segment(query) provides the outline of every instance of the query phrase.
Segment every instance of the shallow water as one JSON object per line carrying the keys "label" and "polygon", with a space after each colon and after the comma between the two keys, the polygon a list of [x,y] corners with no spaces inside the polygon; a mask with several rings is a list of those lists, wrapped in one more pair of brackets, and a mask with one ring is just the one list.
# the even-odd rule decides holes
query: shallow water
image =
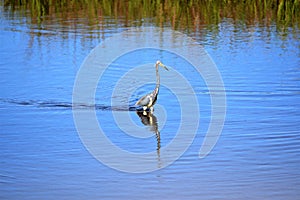
{"label": "shallow water", "polygon": [[[173,70],[178,68],[191,83],[196,94],[200,109],[200,123],[193,143],[181,157],[172,164],[163,168],[165,152],[160,152],[159,149],[169,144],[175,136],[180,122],[180,112],[179,103],[172,92],[162,85],[158,101],[159,106],[154,112],[158,127],[146,126],[148,118],[140,118],[134,110],[129,112],[131,120],[137,124],[143,134],[153,135],[147,139],[133,138],[125,134],[114,121],[112,110],[118,114],[127,113],[136,99],[153,88],[154,84],[148,83],[129,96],[117,96],[123,104],[116,107],[110,107],[111,96],[116,80],[134,65],[156,61],[155,52],[140,52],[139,59],[135,62],[125,56],[115,63],[116,68],[107,71],[100,85],[105,87],[96,94],[96,113],[107,136],[113,143],[126,150],[137,153],[154,151],[156,156],[154,161],[158,171],[139,174],[125,173],[112,169],[95,159],[85,147],[80,139],[73,120],[72,103],[73,87],[76,75],[82,63],[91,50],[104,40],[127,29],[109,24],[113,19],[107,19],[107,28],[99,30],[103,38],[98,36],[98,32],[84,32],[88,27],[82,26],[82,31],[51,25],[41,28],[25,23],[26,19],[19,16],[12,16],[1,10],[0,47],[0,121],[1,125],[0,154],[0,199],[52,199],[56,198],[77,199],[87,198],[120,199],[247,199],[297,199],[299,195],[300,175],[299,169],[300,159],[300,73],[299,30],[282,35],[275,26],[263,27],[258,25],[245,28],[236,26],[230,19],[224,19],[218,26],[219,34],[212,33],[210,28],[203,26],[204,35],[192,37],[202,45],[216,64],[224,82],[227,100],[226,121],[220,138],[210,154],[203,159],[199,159],[199,150],[209,126],[211,111],[210,93],[203,80],[185,62],[170,55],[162,55]],[[161,82],[172,82],[172,77],[161,70]],[[90,105],[80,105],[78,110],[91,110]],[[135,128],[130,125],[124,120],[123,126],[128,130]],[[184,99],[189,99],[191,94],[183,91]],[[128,92],[134,83],[128,83]]]}

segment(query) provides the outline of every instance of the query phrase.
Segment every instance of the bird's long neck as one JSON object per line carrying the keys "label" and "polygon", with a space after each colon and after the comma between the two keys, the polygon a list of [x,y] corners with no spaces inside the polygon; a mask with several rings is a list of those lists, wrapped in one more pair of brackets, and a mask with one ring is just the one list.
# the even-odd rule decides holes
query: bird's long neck
{"label": "bird's long neck", "polygon": [[159,88],[160,84],[160,78],[158,70],[158,67],[156,67],[156,87]]}
{"label": "bird's long neck", "polygon": [[160,85],[160,78],[158,70],[159,70],[157,65],[156,67],[156,83],[155,92],[158,93]]}

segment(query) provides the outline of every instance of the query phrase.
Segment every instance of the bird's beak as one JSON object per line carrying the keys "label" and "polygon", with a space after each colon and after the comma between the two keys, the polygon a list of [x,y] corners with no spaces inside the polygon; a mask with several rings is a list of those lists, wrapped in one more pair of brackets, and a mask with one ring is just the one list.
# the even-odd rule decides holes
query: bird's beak
{"label": "bird's beak", "polygon": [[165,69],[165,70],[169,71],[169,70],[166,66],[161,63],[159,65]]}

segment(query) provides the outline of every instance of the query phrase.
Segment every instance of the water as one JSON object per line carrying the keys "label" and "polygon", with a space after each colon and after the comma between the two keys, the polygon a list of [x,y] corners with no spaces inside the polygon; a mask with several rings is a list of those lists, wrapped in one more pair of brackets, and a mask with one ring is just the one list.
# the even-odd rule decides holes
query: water
{"label": "water", "polygon": [[[141,118],[129,107],[136,99],[153,88],[153,84],[147,84],[128,96],[119,97],[124,104],[113,107],[109,105],[111,98],[96,91],[96,113],[109,139],[119,146],[129,151],[137,153],[154,151],[155,155],[154,165],[158,168],[154,172],[138,174],[126,173],[112,169],[95,159],[85,147],[80,139],[73,120],[72,103],[73,86],[76,75],[85,58],[93,48],[114,34],[126,30],[125,26],[114,26],[112,19],[108,18],[106,28],[96,31],[84,31],[90,28],[83,24],[79,24],[76,30],[49,22],[42,28],[26,22],[27,19],[20,16],[12,16],[1,10],[0,47],[0,110],[0,156],[0,199],[80,199],[84,198],[93,199],[208,199],[297,199],[299,195],[300,175],[299,168],[300,160],[300,87],[300,73],[299,30],[283,33],[276,28],[275,24],[267,27],[256,25],[245,27],[236,26],[230,19],[224,19],[216,28],[220,31],[216,34],[207,26],[202,26],[203,35],[193,37],[204,47],[216,64],[223,78],[227,97],[227,110],[225,124],[220,138],[210,154],[201,160],[198,156],[199,150],[209,126],[211,107],[209,92],[203,80],[185,62],[170,55],[162,55],[173,70],[178,68],[191,82],[196,93],[200,108],[200,121],[196,136],[191,145],[183,155],[171,165],[162,168],[166,153],[158,150],[171,142],[179,126],[180,118],[180,110],[170,91],[166,87],[162,87],[158,102],[160,106],[153,112],[157,122],[151,126],[147,125],[148,118]],[[116,62],[117,72],[108,70],[102,84],[105,86],[104,94],[111,94],[115,83],[123,72],[128,71],[133,63],[152,62],[152,56],[158,52],[141,53],[137,60],[133,61],[126,56]],[[142,139],[128,137],[114,122],[112,111],[118,114],[129,113],[130,117],[138,126],[141,133],[152,137]],[[161,81],[166,83],[173,79],[168,73],[161,70]],[[124,118],[120,123],[127,129],[134,129]],[[91,109],[87,104],[77,109],[87,111]],[[183,92],[184,98],[189,99],[191,94]],[[128,91],[134,83],[129,82]],[[129,98],[129,104],[123,100]]]}

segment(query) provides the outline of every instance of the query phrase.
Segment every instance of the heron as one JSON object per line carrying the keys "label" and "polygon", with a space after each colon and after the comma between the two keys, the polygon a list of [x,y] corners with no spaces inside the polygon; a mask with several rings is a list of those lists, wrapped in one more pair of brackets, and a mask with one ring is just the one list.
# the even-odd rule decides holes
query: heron
{"label": "heron", "polygon": [[160,83],[159,67],[161,67],[168,71],[168,68],[158,60],[155,65],[156,71],[156,86],[154,90],[150,93],[149,93],[142,97],[137,101],[135,105],[140,106],[141,106],[144,111],[148,110],[149,109],[152,113],[153,111],[153,107],[156,102],[159,91]]}

